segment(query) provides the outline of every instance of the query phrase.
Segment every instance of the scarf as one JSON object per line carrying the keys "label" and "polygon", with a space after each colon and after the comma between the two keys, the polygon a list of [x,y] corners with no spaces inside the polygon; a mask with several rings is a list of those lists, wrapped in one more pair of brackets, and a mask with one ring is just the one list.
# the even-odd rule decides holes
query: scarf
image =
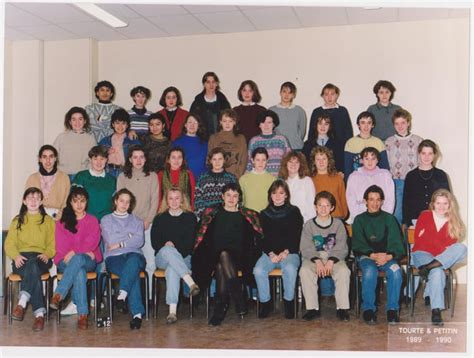
{"label": "scarf", "polygon": [[39,163],[39,172],[41,175],[42,176],[52,176],[56,174],[57,170],[57,160],[53,168],[49,173],[46,171],[41,163]]}

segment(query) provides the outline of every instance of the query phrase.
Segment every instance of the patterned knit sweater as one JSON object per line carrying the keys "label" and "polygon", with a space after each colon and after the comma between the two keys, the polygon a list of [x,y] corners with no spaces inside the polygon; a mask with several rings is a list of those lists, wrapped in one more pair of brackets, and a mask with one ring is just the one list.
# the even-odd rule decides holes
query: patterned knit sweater
{"label": "patterned knit sweater", "polygon": [[269,135],[261,134],[252,138],[248,145],[248,156],[247,171],[251,171],[252,169],[251,155],[253,150],[259,147],[263,147],[268,151],[269,157],[267,163],[266,171],[275,176],[277,176],[280,168],[280,164],[283,156],[291,151],[291,148],[287,139],[285,136],[273,133]]}
{"label": "patterned knit sweater", "polygon": [[387,155],[391,172],[394,179],[399,179],[404,180],[408,172],[414,169],[418,166],[418,155],[417,150],[422,138],[414,134],[409,134],[403,138],[396,134],[386,139],[385,143]]}
{"label": "patterned knit sweater", "polygon": [[94,136],[97,143],[103,138],[109,136],[113,133],[111,126],[111,117],[115,110],[119,109],[120,107],[112,103],[93,103],[86,106],[85,109],[90,119],[91,132]]}

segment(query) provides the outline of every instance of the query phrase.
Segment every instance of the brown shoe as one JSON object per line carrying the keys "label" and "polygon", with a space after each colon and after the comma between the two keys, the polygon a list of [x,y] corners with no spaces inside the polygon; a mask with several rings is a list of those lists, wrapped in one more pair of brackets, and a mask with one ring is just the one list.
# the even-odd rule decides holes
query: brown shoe
{"label": "brown shoe", "polygon": [[59,306],[59,304],[62,299],[61,295],[58,293],[54,293],[54,294],[50,302],[50,307],[53,309],[57,310]]}
{"label": "brown shoe", "polygon": [[22,321],[24,317],[25,309],[23,306],[19,305],[17,305],[14,309],[12,313],[12,317],[13,319],[18,321]]}
{"label": "brown shoe", "polygon": [[45,319],[44,316],[36,316],[32,327],[33,331],[42,331],[44,328],[44,323]]}
{"label": "brown shoe", "polygon": [[82,330],[84,330],[88,328],[88,315],[79,315],[78,322],[78,328]]}

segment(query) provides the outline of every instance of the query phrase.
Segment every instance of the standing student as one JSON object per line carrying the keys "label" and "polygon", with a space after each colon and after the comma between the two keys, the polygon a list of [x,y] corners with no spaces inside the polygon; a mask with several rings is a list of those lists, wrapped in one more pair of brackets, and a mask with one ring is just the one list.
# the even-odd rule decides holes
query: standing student
{"label": "standing student", "polygon": [[400,106],[392,103],[396,89],[394,85],[390,81],[384,80],[380,80],[373,86],[373,93],[376,95],[377,103],[369,106],[367,110],[373,114],[377,124],[373,131],[373,135],[384,141],[391,136],[395,135],[396,131],[392,124],[392,118],[395,112],[401,108]]}
{"label": "standing student", "polygon": [[159,113],[153,113],[148,118],[148,123],[149,133],[141,137],[141,141],[147,154],[149,171],[156,172],[162,170],[165,162],[166,156],[170,148],[171,144],[170,140],[163,134],[166,127],[166,121],[163,115]]}
{"label": "standing student", "polygon": [[189,112],[181,108],[182,104],[182,98],[180,92],[176,87],[171,86],[166,88],[163,92],[161,97],[159,103],[163,108],[158,112],[164,117],[166,121],[166,125],[164,133],[172,142],[181,135],[185,119],[189,114]]}
{"label": "standing student", "polygon": [[97,143],[103,138],[111,135],[113,131],[111,127],[111,116],[120,107],[111,102],[113,101],[115,94],[115,87],[110,81],[99,81],[94,89],[95,95],[99,103],[93,103],[85,107],[85,108],[90,120],[91,131]]}
{"label": "standing student", "polygon": [[59,160],[58,169],[67,174],[72,182],[73,178],[79,171],[87,169],[89,165],[88,151],[97,144],[93,135],[88,132],[90,128],[90,121],[86,111],[80,107],[72,107],[66,114],[64,124],[66,130],[57,136],[53,144],[57,150]]}
{"label": "standing student", "polygon": [[153,113],[147,110],[146,105],[151,96],[151,91],[147,88],[143,86],[137,86],[130,91],[130,95],[134,101],[134,105],[128,112],[130,120],[130,126],[128,135],[133,139],[137,139],[147,134],[148,132],[148,117]]}
{"label": "standing student", "polygon": [[259,128],[256,119],[259,113],[263,112],[266,108],[260,105],[259,104],[262,98],[257,85],[253,80],[246,80],[241,83],[237,93],[238,98],[241,103],[240,105],[233,108],[237,115],[241,132],[245,136],[247,144],[251,138],[259,134]]}
{"label": "standing student", "polygon": [[245,173],[247,162],[247,144],[245,138],[242,134],[239,134],[238,120],[236,112],[231,109],[226,109],[221,112],[220,117],[218,132],[210,136],[208,146],[208,152],[217,147],[221,147],[225,152],[225,167],[226,171],[234,175],[238,178]]}
{"label": "standing student", "polygon": [[276,133],[283,135],[287,138],[291,148],[294,150],[301,150],[303,147],[303,142],[306,131],[306,114],[301,106],[293,104],[293,101],[296,96],[297,90],[295,85],[291,82],[284,82],[280,88],[280,103],[269,108],[277,114],[280,121]]}
{"label": "standing student", "polygon": [[40,189],[32,187],[24,191],[22,205],[19,213],[11,222],[5,242],[5,253],[12,261],[12,270],[14,274],[18,274],[22,279],[18,303],[13,310],[12,315],[13,320],[22,321],[28,303],[30,301],[35,319],[32,327],[33,331],[41,331],[44,327],[44,316],[46,311],[42,288],[41,275],[47,273],[52,264],[51,260],[55,254],[55,229],[53,219],[47,215],[42,204],[43,196]]}
{"label": "standing student", "polygon": [[190,113],[196,113],[202,120],[203,125],[206,130],[207,135],[211,135],[217,132],[219,115],[222,110],[231,108],[230,104],[224,94],[220,90],[220,82],[218,76],[213,72],[206,72],[202,78],[203,90],[195,98],[190,108]]}

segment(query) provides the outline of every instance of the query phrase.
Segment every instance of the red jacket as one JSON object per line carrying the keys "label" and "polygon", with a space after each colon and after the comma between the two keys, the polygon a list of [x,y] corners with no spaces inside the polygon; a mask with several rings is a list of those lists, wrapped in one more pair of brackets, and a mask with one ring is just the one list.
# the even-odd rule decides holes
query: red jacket
{"label": "red jacket", "polygon": [[448,231],[448,222],[445,223],[438,232],[433,217],[434,213],[430,210],[425,210],[420,215],[416,223],[415,234],[415,243],[412,251],[423,251],[431,253],[434,256],[441,254],[446,248],[453,244],[457,243],[457,240],[449,236]]}
{"label": "red jacket", "polygon": [[176,110],[175,118],[174,119],[171,128],[170,127],[170,121],[167,115],[166,110],[165,108],[161,109],[158,113],[162,114],[165,117],[167,129],[170,134],[170,141],[174,141],[175,139],[181,135],[185,119],[189,112],[179,107]]}

